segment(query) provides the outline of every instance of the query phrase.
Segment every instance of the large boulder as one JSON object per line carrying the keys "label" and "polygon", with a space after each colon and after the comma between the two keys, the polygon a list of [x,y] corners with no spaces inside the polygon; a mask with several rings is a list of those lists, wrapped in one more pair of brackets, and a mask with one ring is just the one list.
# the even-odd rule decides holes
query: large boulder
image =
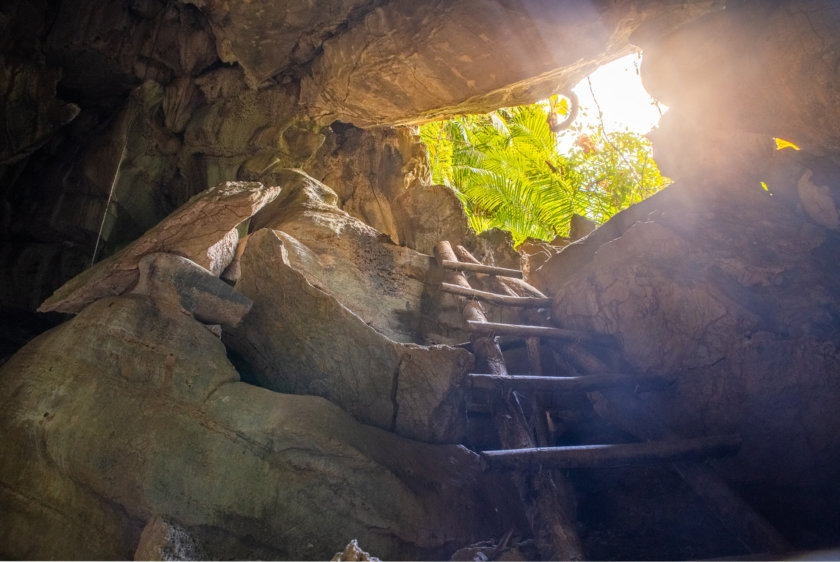
{"label": "large boulder", "polygon": [[457,347],[416,345],[422,332],[427,298],[425,280],[433,263],[431,257],[391,243],[386,237],[336,207],[336,194],[326,186],[297,171],[287,171],[274,180],[284,187],[284,195],[255,216],[251,225],[257,231],[250,235],[240,261],[241,275],[236,288],[254,301],[254,307],[229,341],[249,361],[258,384],[283,392],[322,395],[367,423],[417,439],[433,442],[459,442],[464,434],[466,419],[464,404],[466,376],[473,363],[472,354]]}
{"label": "large boulder", "polygon": [[216,275],[220,275],[233,259],[238,237],[235,227],[276,197],[280,191],[279,187],[265,187],[257,182],[224,182],[197,195],[137,240],[118,253],[104,260],[67,282],[40,306],[39,311],[77,313],[88,304],[101,297],[122,294],[132,288],[139,279],[138,263],[144,255],[159,252],[174,253],[187,258]]}
{"label": "large boulder", "polygon": [[[837,30],[840,25],[840,6],[830,0],[729,3],[726,10],[702,17],[670,33],[637,39],[646,52],[641,73],[645,86],[652,94],[691,123],[694,129],[712,129],[722,137],[745,132],[790,140],[802,148],[818,154],[836,153],[840,147],[840,76],[836,69],[836,54],[840,41]],[[675,134],[669,139],[677,151],[684,150],[682,143],[693,135]]]}
{"label": "large boulder", "polygon": [[[650,439],[668,429],[687,436],[739,432],[745,441],[737,456],[719,463],[719,468],[736,480],[784,485],[828,485],[840,475],[840,440],[833,429],[840,421],[834,404],[840,399],[840,352],[836,340],[840,304],[834,259],[840,236],[795,205],[798,182],[814,173],[794,164],[774,175],[768,171],[768,183],[776,188],[772,194],[755,185],[736,183],[725,190],[711,192],[704,184],[678,183],[646,205],[647,212],[617,216],[615,228],[609,222],[582,242],[566,248],[555,260],[563,265],[563,254],[575,247],[587,261],[564,260],[570,268],[554,277],[554,320],[563,327],[613,334],[621,343],[626,368],[640,375],[672,373],[678,382],[667,392],[642,393],[634,397],[608,395],[613,403],[600,411],[624,428]],[[832,177],[821,173],[818,183],[837,199],[836,181],[840,175],[836,169]]]}
{"label": "large boulder", "polygon": [[175,532],[190,534],[175,541],[210,559],[327,559],[351,537],[383,557],[439,559],[479,537],[500,536],[508,527],[499,484],[485,479],[476,455],[459,446],[435,446],[411,441],[359,423],[321,397],[284,395],[240,382],[220,340],[193,318],[175,311],[160,310],[147,296],[132,295],[99,299],[69,321],[34,340],[0,368],[0,555],[15,559],[131,558],[141,542],[140,557]]}
{"label": "large boulder", "polygon": [[313,61],[301,83],[301,99],[314,117],[325,124],[337,119],[363,127],[417,123],[457,112],[479,113],[500,107],[534,102],[572,85],[602,64],[630,52],[629,35],[647,21],[656,21],[659,27],[671,28],[719,6],[717,2],[669,4],[641,1],[606,3],[547,2],[540,0],[506,1],[462,0],[447,2],[390,2],[372,9],[339,34],[322,41],[323,52]]}

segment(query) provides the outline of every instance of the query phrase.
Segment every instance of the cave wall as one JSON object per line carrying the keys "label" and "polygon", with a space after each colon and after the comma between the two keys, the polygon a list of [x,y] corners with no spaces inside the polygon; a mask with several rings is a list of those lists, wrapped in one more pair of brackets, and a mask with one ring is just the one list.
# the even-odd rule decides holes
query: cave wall
{"label": "cave wall", "polygon": [[[665,397],[591,395],[600,414],[641,439],[660,437],[664,429],[690,435],[737,431],[746,439],[740,455],[715,466],[734,483],[835,488],[840,460],[836,415],[840,286],[835,282],[838,239],[836,68],[838,10],[829,2],[742,2],[721,11],[723,2],[422,1],[349,0],[324,7],[305,3],[135,0],[72,3],[44,0],[0,7],[0,122],[6,141],[0,149],[0,311],[6,324],[2,360],[60,316],[37,317],[31,312],[61,283],[132,242],[196,193],[225,180],[272,181],[283,168],[299,168],[333,189],[329,213],[360,233],[371,254],[404,256],[413,264],[442,236],[463,243],[481,258],[511,267],[517,260],[497,233],[481,239],[469,232],[453,194],[429,183],[427,156],[410,125],[438,116],[533,101],[570,85],[599,65],[637,47],[645,48],[644,79],[652,93],[672,107],[655,136],[656,159],[676,184],[571,245],[533,274],[555,298],[555,324],[616,335],[621,345],[623,366],[635,374],[669,371],[679,380]],[[131,557],[146,524],[169,517],[226,556],[325,557],[308,546],[331,530],[343,535],[366,529],[368,541],[386,556],[443,556],[472,537],[518,524],[516,516],[479,522],[475,509],[502,509],[507,499],[484,493],[495,485],[479,476],[474,456],[454,445],[427,447],[357,423],[358,419],[426,440],[456,440],[445,429],[405,429],[388,395],[380,413],[342,397],[355,420],[323,400],[278,395],[243,384],[219,341],[193,319],[162,317],[137,295],[101,299],[9,361],[2,376],[3,424],[12,455],[4,456],[4,504],[11,507],[0,554],[21,558],[59,556],[63,544],[81,556]],[[365,475],[352,498],[319,488],[321,504],[341,507],[324,522],[310,512],[274,513],[277,497],[298,505],[306,482],[291,492],[264,474],[290,474],[309,464],[325,471],[321,484],[344,485],[322,459],[338,456]],[[295,245],[291,234],[278,243],[263,229],[244,256],[245,288],[258,299],[263,247]],[[321,294],[315,268],[294,280],[353,324],[370,323],[372,345],[386,346],[377,317],[345,312]],[[383,454],[377,440],[412,459],[457,459],[439,481],[419,479],[410,462]],[[240,474],[219,463],[193,487],[180,485],[195,464],[236,454],[247,458]],[[161,352],[149,361],[158,387],[146,386],[147,365],[119,366],[145,340]],[[308,225],[299,236],[328,258],[330,246]],[[157,398],[165,417],[147,433],[145,408]],[[453,502],[455,482],[469,474],[469,502]],[[802,152],[774,152],[773,135],[795,141]],[[464,350],[454,350],[453,372],[456,379],[468,369]],[[301,424],[261,412],[306,410]],[[40,521],[56,522],[45,541],[30,540]],[[303,443],[319,450],[315,459],[286,454]],[[252,498],[249,474],[260,474],[266,495]],[[388,357],[425,354],[402,341]],[[127,410],[132,413],[129,434],[113,435]],[[409,515],[395,509],[391,492],[412,507]],[[191,365],[211,358],[215,368],[200,374]],[[275,532],[302,524],[293,541]],[[91,531],[70,521],[89,513]],[[76,411],[99,412],[89,424]],[[134,476],[115,480],[114,466]],[[218,490],[211,475],[232,485]],[[392,372],[378,386],[393,386]],[[304,319],[306,303],[294,303]],[[219,495],[206,498],[203,484]],[[40,489],[36,502],[25,491]]]}
{"label": "cave wall", "polygon": [[[392,202],[407,188],[427,181],[424,150],[409,130],[356,130],[360,127],[386,127],[459,111],[478,111],[536,99],[575,82],[596,66],[633,48],[626,38],[644,25],[666,28],[720,6],[713,2],[689,3],[679,9],[648,2],[591,3],[585,11],[570,3],[529,1],[471,2],[423,2],[345,1],[322,6],[289,2],[255,2],[239,5],[213,1],[115,0],[77,3],[39,1],[0,8],[2,70],[6,87],[0,97],[0,123],[6,140],[0,153],[0,235],[3,241],[0,268],[0,305],[5,310],[31,311],[59,285],[92,263],[128,244],[197,192],[224,180],[255,180],[280,167],[300,167],[329,182],[333,180],[347,210],[402,243],[413,240],[405,214]],[[336,118],[354,125],[329,126]]]}
{"label": "cave wall", "polygon": [[[554,296],[554,319],[560,326],[612,334],[621,341],[625,369],[641,374],[674,373],[678,382],[666,393],[642,393],[632,396],[606,392],[592,397],[600,414],[642,439],[660,438],[672,431],[682,435],[740,432],[745,441],[738,455],[714,465],[733,482],[836,491],[840,467],[840,441],[835,430],[840,422],[835,405],[840,397],[840,314],[836,259],[840,202],[840,168],[837,163],[835,88],[824,86],[836,79],[840,9],[830,2],[745,4],[701,18],[646,45],[642,76],[650,92],[672,106],[653,135],[655,155],[662,172],[676,181],[660,193],[614,217],[602,227],[549,260],[536,275]],[[772,136],[794,141],[802,150],[776,150]]]}

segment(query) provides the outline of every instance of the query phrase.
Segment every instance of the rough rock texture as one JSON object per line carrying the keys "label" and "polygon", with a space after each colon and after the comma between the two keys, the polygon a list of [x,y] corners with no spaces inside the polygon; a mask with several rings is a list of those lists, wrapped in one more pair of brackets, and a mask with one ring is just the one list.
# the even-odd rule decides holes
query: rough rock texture
{"label": "rough rock texture", "polygon": [[301,84],[301,100],[319,121],[326,123],[336,119],[362,126],[410,124],[430,120],[449,112],[482,112],[483,108],[507,106],[542,100],[561,88],[572,85],[603,63],[628,52],[627,36],[648,18],[670,18],[671,25],[709,11],[711,3],[668,5],[652,2],[550,2],[527,0],[516,2],[465,0],[450,2],[448,1],[392,2],[376,8],[342,33],[323,42],[323,53],[314,61]]}
{"label": "rough rock texture", "polygon": [[536,272],[550,259],[561,251],[571,243],[570,239],[565,237],[557,236],[550,242],[532,238],[528,238],[519,244],[516,248],[522,257],[522,269],[524,278],[527,282],[536,287],[543,287],[546,285],[536,276]]}
{"label": "rough rock texture", "polygon": [[[36,339],[0,369],[0,425],[5,451],[0,457],[0,546],[3,557],[44,559],[68,557],[133,559],[144,523],[159,517],[188,531],[199,548],[216,544],[209,558],[328,559],[347,539],[324,540],[329,537],[356,537],[370,550],[389,558],[439,558],[477,536],[499,536],[508,526],[493,514],[510,510],[497,502],[499,485],[483,479],[476,456],[460,446],[427,446],[360,424],[322,398],[282,395],[240,382],[221,342],[189,316],[162,313],[144,296],[101,298],[70,321]],[[225,542],[225,535],[242,538]]]}
{"label": "rough rock texture", "polygon": [[361,549],[356,539],[352,539],[347,545],[344,550],[335,554],[331,560],[334,561],[353,561],[357,562],[361,561],[378,562],[381,560],[380,559]]}
{"label": "rough rock texture", "polygon": [[79,96],[87,99],[119,94],[145,80],[153,80],[164,85],[177,76],[196,76],[213,64],[217,58],[206,19],[192,6],[177,3],[165,3],[152,1],[123,3],[110,1],[105,3],[90,2],[61,3],[46,38],[46,49],[50,57],[65,68],[66,86]]}
{"label": "rough rock texture", "polygon": [[379,233],[335,207],[335,194],[326,186],[296,171],[283,173],[284,195],[253,218],[251,227],[259,230],[250,235],[240,262],[241,276],[236,288],[256,303],[230,341],[251,365],[259,384],[279,391],[323,396],[347,410],[360,420],[417,439],[434,442],[459,442],[465,431],[464,397],[466,374],[472,366],[472,357],[466,350],[441,346],[426,347],[411,344],[421,327],[421,307],[425,290],[424,279],[430,270],[430,257],[392,244]]}
{"label": "rough rock texture", "polygon": [[200,553],[194,540],[186,530],[177,524],[166,521],[159,516],[154,516],[147,523],[140,536],[139,543],[134,554],[134,560],[140,561],[147,560],[194,560],[202,558],[206,558],[206,554]]}
{"label": "rough rock texture", "polygon": [[166,253],[152,253],[142,257],[138,263],[139,279],[131,293],[148,296],[160,310],[181,311],[191,315],[201,322],[212,325],[218,324],[230,327],[236,326],[252,306],[252,302],[212,273],[184,257]]}
{"label": "rough rock texture", "polygon": [[[410,128],[366,130],[335,122],[328,130],[327,139],[317,156],[310,174],[336,191],[340,207],[351,215],[382,232],[388,234],[396,244],[404,242],[402,236],[407,229],[403,223],[409,213],[401,213],[395,199],[408,192],[430,183],[429,163],[425,147],[420,141],[419,136]],[[428,254],[432,252],[406,244]]]}
{"label": "rough rock texture", "polygon": [[840,243],[839,234],[811,211],[802,181],[809,181],[820,194],[822,209],[837,207],[840,171],[831,164],[787,151],[774,156],[774,167],[761,170],[772,194],[736,169],[729,184],[688,178],[611,220],[587,238],[568,247],[543,267],[556,273],[545,278],[555,294],[554,319],[560,326],[614,334],[620,341],[628,368],[640,374],[674,373],[679,379],[668,393],[643,393],[634,397],[610,395],[597,399],[601,413],[637,435],[653,439],[667,428],[687,436],[739,432],[745,441],[736,457],[716,463],[733,480],[778,485],[830,486],[840,475],[840,442],[834,429],[840,421],[833,406],[840,397],[840,352],[836,341],[840,296],[833,257]]}
{"label": "rough rock texture", "polygon": [[346,26],[349,19],[354,19],[377,3],[370,0],[344,0],[322,4],[307,2],[262,2],[232,3],[215,0],[189,0],[207,15],[213,27],[217,50],[222,60],[228,63],[238,62],[245,70],[249,83],[254,86],[292,66],[307,63],[316,56],[323,40],[339,32],[339,26]]}
{"label": "rough rock texture", "polygon": [[298,170],[286,170],[272,176],[272,182],[282,187],[283,194],[254,217],[249,225],[252,231],[268,228],[282,231],[298,241],[289,258],[296,269],[306,275],[308,281],[331,295],[382,334],[395,341],[410,342],[419,337],[419,309],[431,258],[410,249],[394,245],[386,236],[338,208],[336,193],[326,186]]}
{"label": "rough rock texture", "polygon": [[514,250],[509,234],[498,231],[486,231],[478,236],[469,228],[462,204],[452,190],[444,186],[431,185],[428,154],[414,127],[366,130],[338,122],[325,130],[327,139],[317,155],[310,174],[336,191],[340,208],[390,237],[396,243],[432,256],[435,244],[444,239],[465,246],[479,259],[486,263],[519,268],[519,257]]}
{"label": "rough rock texture", "polygon": [[682,118],[690,121],[694,129],[712,129],[730,134],[734,131],[743,131],[791,140],[802,148],[817,154],[835,154],[840,148],[840,120],[836,108],[840,102],[840,76],[836,71],[836,53],[840,45],[837,29],[840,24],[840,7],[834,2],[823,0],[809,0],[804,2],[740,2],[720,12],[700,18],[670,35],[638,38],[638,43],[646,50],[642,70],[643,80],[648,91],[670,107],[679,107]]}
{"label": "rough rock texture", "polygon": [[144,255],[161,251],[182,255],[219,276],[233,258],[238,238],[235,227],[277,196],[280,191],[279,187],[266,187],[256,182],[226,182],[197,195],[181,208],[121,252],[95,265],[60,288],[38,308],[43,312],[56,311],[70,313],[77,313],[86,305],[103,296],[121,294],[133,287],[139,278],[138,262]]}
{"label": "rough rock texture", "polygon": [[9,165],[27,156],[42,146],[59,129],[74,119],[80,111],[79,106],[56,99],[55,87],[61,76],[61,70],[34,65],[0,56],[0,83],[4,84],[0,97],[0,127],[6,140],[0,148],[0,166]]}

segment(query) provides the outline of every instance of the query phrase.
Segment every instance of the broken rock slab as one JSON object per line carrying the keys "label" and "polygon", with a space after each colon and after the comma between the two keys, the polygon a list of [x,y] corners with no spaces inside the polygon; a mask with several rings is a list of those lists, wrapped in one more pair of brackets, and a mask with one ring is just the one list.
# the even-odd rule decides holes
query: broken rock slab
{"label": "broken rock slab", "polygon": [[[639,430],[643,423],[655,423],[683,436],[738,433],[744,441],[737,455],[714,461],[719,472],[734,481],[789,486],[823,486],[836,481],[840,457],[840,440],[835,430],[840,420],[835,406],[840,398],[840,355],[836,335],[840,283],[834,274],[839,241],[833,231],[812,221],[807,209],[798,208],[734,179],[723,186],[730,191],[714,199],[704,180],[700,185],[679,183],[638,205],[655,204],[660,208],[608,237],[603,234],[628,222],[633,213],[616,217],[576,246],[591,256],[568,273],[555,276],[553,318],[563,328],[610,334],[620,341],[627,370],[642,375],[672,373],[676,382],[665,392],[645,392],[619,397],[617,392],[603,393],[611,404],[599,406],[599,412],[625,431],[649,438],[650,430]],[[797,174],[791,174],[785,191],[796,193]]]}
{"label": "broken rock slab", "polygon": [[392,340],[405,343],[417,341],[421,314],[420,306],[431,261],[430,256],[393,244],[387,236],[338,208],[338,195],[329,187],[298,170],[284,170],[270,177],[273,184],[282,186],[283,194],[257,214],[249,225],[254,232],[264,228],[282,231],[296,240],[286,246],[288,263],[304,275],[308,282],[331,295],[376,330]]}
{"label": "broken rock slab", "polygon": [[195,263],[181,256],[165,253],[155,253],[144,256],[139,262],[140,278],[132,293],[148,295],[161,311],[184,311],[205,324],[218,324],[230,327],[236,326],[251,307],[252,303],[248,298],[234,290],[230,285]]}
{"label": "broken rock slab", "polygon": [[[310,281],[308,275],[297,269],[294,254],[305,255],[307,250],[300,241],[281,231],[263,229],[251,235],[241,261],[242,276],[236,288],[254,301],[254,306],[241,324],[226,341],[251,363],[257,384],[282,392],[322,396],[345,409],[360,421],[416,439],[428,442],[461,442],[466,426],[464,399],[466,376],[473,364],[473,356],[463,349],[446,346],[423,346],[393,341],[343,304],[338,297]],[[347,292],[358,290],[348,286]]]}
{"label": "broken rock slab", "polygon": [[144,255],[157,252],[168,252],[185,257],[218,276],[232,260],[239,236],[234,228],[278,195],[280,187],[265,187],[259,182],[224,182],[191,198],[188,202],[123,250],[95,265],[69,281],[53,293],[39,308],[40,313],[52,311],[75,314],[92,302],[102,297],[122,294],[131,289],[139,279],[138,263]]}
{"label": "broken rock slab", "polygon": [[101,298],[68,321],[32,341],[0,368],[0,550],[9,559],[132,559],[140,546],[167,549],[189,546],[180,537],[173,541],[168,527],[184,530],[207,559],[328,559],[352,536],[367,549],[387,559],[447,559],[451,552],[479,537],[501,536],[518,512],[497,477],[482,473],[478,456],[462,447],[422,444],[360,423],[321,397],[284,395],[241,382],[221,342],[190,316],[164,314],[144,295]]}

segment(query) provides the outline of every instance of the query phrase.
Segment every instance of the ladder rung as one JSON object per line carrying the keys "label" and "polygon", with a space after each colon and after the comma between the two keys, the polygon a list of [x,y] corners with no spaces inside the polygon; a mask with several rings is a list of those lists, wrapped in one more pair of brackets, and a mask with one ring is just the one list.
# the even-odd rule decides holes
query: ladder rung
{"label": "ladder rung", "polygon": [[496,275],[517,278],[523,278],[522,270],[512,269],[493,266],[456,261],[444,260],[441,263],[442,267],[446,269],[466,271],[477,273],[482,273],[492,275]]}
{"label": "ladder rung", "polygon": [[483,301],[502,305],[522,307],[547,307],[552,305],[552,298],[544,297],[510,296],[463,287],[445,282],[440,284],[442,291],[458,295],[475,298]]}
{"label": "ladder rung", "polygon": [[485,389],[512,388],[524,390],[539,390],[557,392],[586,392],[624,386],[645,390],[667,386],[675,380],[674,376],[653,375],[637,376],[632,376],[624,374],[602,374],[573,377],[564,377],[525,375],[504,375],[482,374],[473,373],[469,375],[473,388]]}
{"label": "ladder rung", "polygon": [[587,342],[606,343],[612,341],[612,336],[601,334],[595,334],[559,328],[544,326],[522,325],[487,322],[480,322],[467,320],[469,331],[490,335],[507,335],[527,337],[547,337],[557,339],[562,339],[582,343]]}
{"label": "ladder rung", "polygon": [[707,457],[734,454],[741,445],[740,435],[722,435],[676,440],[623,444],[590,445],[565,447],[551,447],[487,451],[481,452],[481,456],[487,467],[504,470],[522,470],[542,468],[560,469],[601,468],[627,465],[665,463],[689,460],[699,460]]}

